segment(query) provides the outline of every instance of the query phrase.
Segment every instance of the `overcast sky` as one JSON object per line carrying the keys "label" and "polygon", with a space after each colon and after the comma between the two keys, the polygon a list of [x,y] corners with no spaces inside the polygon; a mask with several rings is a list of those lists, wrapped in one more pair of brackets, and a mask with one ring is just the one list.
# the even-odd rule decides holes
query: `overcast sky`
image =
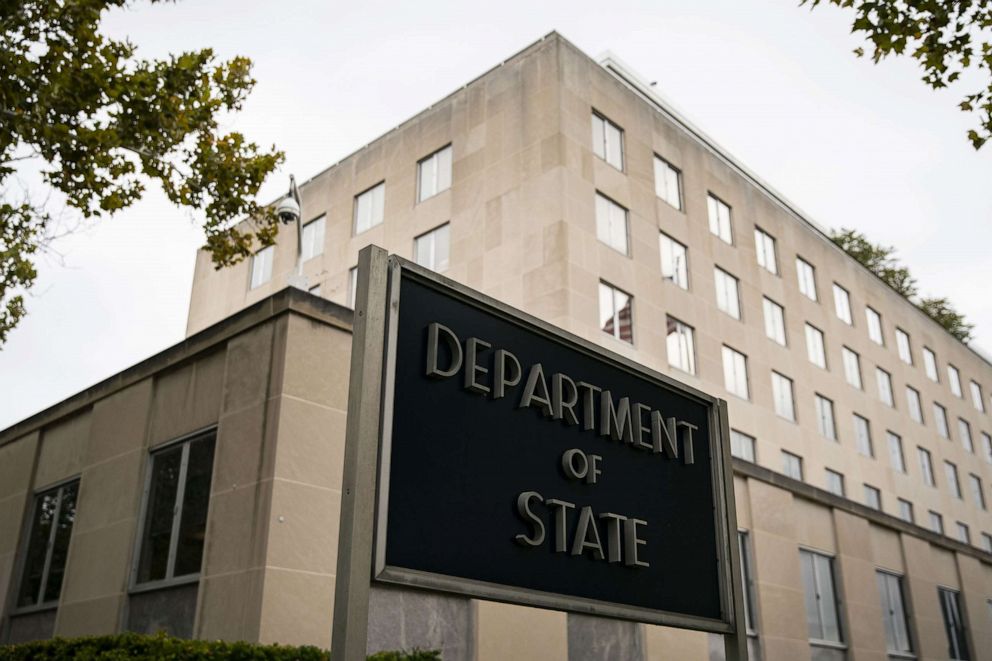
{"label": "overcast sky", "polygon": [[[895,60],[876,66],[850,53],[861,42],[849,34],[850,16],[830,6],[811,12],[790,0],[705,0],[622,2],[387,2],[185,0],[152,6],[144,2],[108,16],[104,25],[113,36],[131,38],[145,58],[210,46],[222,57],[250,56],[258,83],[244,111],[225,126],[286,151],[286,165],[264,187],[264,200],[283,193],[290,171],[303,181],[555,29],[593,57],[609,50],[657,85],[655,89],[718,142],[822,225],[856,227],[875,241],[898,247],[899,258],[913,270],[924,295],[946,295],[976,326],[977,345],[992,350],[992,305],[989,248],[992,244],[992,144],[976,154],[964,136],[972,120],[955,108],[965,89],[936,93],[924,86],[913,63]],[[37,285],[27,302],[29,314],[0,351],[0,428],[4,428],[183,339],[196,248],[203,242],[194,217],[169,205],[158,191],[151,191],[142,202],[109,221],[59,242],[65,263],[42,257]]]}

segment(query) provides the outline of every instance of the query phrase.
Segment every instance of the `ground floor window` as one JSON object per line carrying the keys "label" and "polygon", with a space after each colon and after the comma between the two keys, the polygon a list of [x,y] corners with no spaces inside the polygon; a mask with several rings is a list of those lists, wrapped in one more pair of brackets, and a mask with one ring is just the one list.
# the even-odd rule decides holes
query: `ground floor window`
{"label": "ground floor window", "polygon": [[75,519],[79,481],[75,480],[38,494],[35,498],[30,530],[24,557],[23,571],[16,604],[19,609],[57,602],[60,596],[72,530]]}

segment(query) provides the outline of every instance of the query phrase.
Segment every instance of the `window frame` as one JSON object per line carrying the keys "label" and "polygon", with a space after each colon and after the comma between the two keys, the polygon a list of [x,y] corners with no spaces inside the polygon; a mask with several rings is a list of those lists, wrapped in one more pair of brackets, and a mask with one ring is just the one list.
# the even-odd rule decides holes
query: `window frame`
{"label": "window frame", "polygon": [[[834,300],[835,316],[849,326],[853,326],[853,312],[850,301],[850,293],[847,289],[833,281],[832,291]],[[838,291],[842,292],[844,314],[841,314],[842,307],[840,298],[838,296]]]}
{"label": "window frame", "polygon": [[[816,283],[816,270],[815,266],[797,254],[796,261],[797,282],[800,293],[811,301],[819,302],[818,289]],[[807,283],[804,276],[807,272],[808,268],[809,282]],[[805,290],[810,289],[810,291]]]}
{"label": "window frame", "polygon": [[915,388],[907,384],[905,387],[908,413],[911,419],[919,424],[924,425],[925,421],[922,406],[922,397],[920,392]]}
{"label": "window frame", "polygon": [[[599,242],[618,253],[628,257],[632,257],[630,233],[630,210],[609,196],[596,189],[594,204],[594,211],[596,231],[596,237]],[[612,206],[623,211],[623,229],[624,239],[623,250],[612,243],[613,224],[611,218]],[[599,202],[601,198],[606,204],[607,217],[601,220],[606,223],[605,228],[601,226],[601,222],[599,211]],[[605,230],[606,240],[601,235]]]}
{"label": "window frame", "polygon": [[[598,309],[597,324],[601,333],[609,335],[616,340],[634,346],[634,339],[635,335],[634,330],[635,319],[633,309],[633,304],[634,296],[626,291],[605,280],[599,280],[597,290],[598,302],[597,307],[600,307],[603,288],[604,286],[610,289],[611,293],[612,309],[612,317],[614,325],[614,332],[610,333],[603,328],[599,321],[603,313],[602,309]],[[628,302],[630,309],[630,340],[622,338],[621,327],[619,320],[620,311],[617,308],[616,294],[618,291],[628,297]]]}
{"label": "window frame", "polygon": [[[876,575],[883,617],[883,626],[885,630],[887,654],[901,656],[914,656],[913,636],[905,592],[903,585],[904,577],[896,573],[881,569],[876,569]],[[893,608],[894,604],[893,585],[897,589],[898,605],[901,627],[901,633],[895,621],[896,613]],[[904,643],[903,648],[899,647],[900,642]],[[890,644],[894,641],[895,645]]]}
{"label": "window frame", "polygon": [[[781,450],[781,455],[783,462],[783,470],[782,472],[785,476],[798,481],[805,481],[804,466],[803,457],[787,450]],[[798,477],[789,472],[789,464],[792,460],[798,471]]]}
{"label": "window frame", "polygon": [[[683,178],[682,170],[676,167],[669,161],[654,152],[654,165],[655,193],[657,198],[663,200],[667,204],[678,211],[684,212],[684,202],[682,176]],[[666,196],[659,195],[659,163],[671,171],[675,173],[676,193],[678,198],[677,204],[673,204],[671,200],[667,197],[668,187],[666,186]],[[669,183],[666,176],[666,184]]]}
{"label": "window frame", "polygon": [[[326,237],[326,213],[323,213],[304,224],[301,229],[300,242],[301,240],[300,253],[301,262],[306,262],[323,254]],[[307,229],[317,227],[320,223],[320,228],[319,235],[320,239],[319,243],[315,240],[311,240],[311,251],[309,255],[307,253]],[[317,233],[316,228],[311,231]]]}
{"label": "window frame", "polygon": [[[856,451],[862,456],[870,458],[875,458],[875,452],[871,429],[871,423],[869,419],[857,413],[852,413],[852,423],[854,427],[854,432],[856,447]],[[864,422],[863,427],[865,431],[864,439],[859,433],[861,426],[857,423],[860,421]],[[862,444],[864,444],[864,449],[867,449],[867,453],[863,451]]]}
{"label": "window frame", "polygon": [[[731,456],[753,463],[757,463],[757,439],[750,435],[735,429],[730,429],[731,452]],[[749,452],[741,454],[735,451],[735,448],[742,445],[749,448]]]}
{"label": "window frame", "polygon": [[[211,463],[211,490],[213,486],[213,472],[216,467],[217,453],[218,426],[214,424],[147,449],[145,460],[144,483],[140,505],[140,512],[137,523],[128,583],[128,592],[132,594],[198,582],[202,575],[202,567],[206,553],[206,542],[201,553],[199,571],[178,576],[174,576],[179,529],[181,525],[187,480],[190,449],[194,441],[212,435],[213,451]],[[140,569],[143,548],[146,543],[145,534],[153,474],[155,455],[161,454],[177,446],[182,445],[181,461],[178,476],[167,560],[165,578],[139,582],[138,577]],[[209,516],[210,492],[207,494],[207,511]]]}
{"label": "window frame", "polygon": [[[452,143],[450,142],[417,161],[416,176],[416,203],[419,204],[435,197],[445,191],[450,190],[453,182],[453,152]],[[422,184],[422,168],[427,161],[432,161],[434,169],[433,173],[434,187],[434,192],[425,197]],[[451,155],[449,158],[449,166],[451,170],[448,174],[448,184],[446,188],[439,188],[439,175],[440,171],[439,162],[440,155],[447,150],[451,151]]]}
{"label": "window frame", "polygon": [[[732,206],[711,191],[707,191],[707,203],[708,227],[711,235],[715,236],[728,245],[735,245],[735,240],[733,225],[734,224]],[[726,220],[726,238],[724,235],[724,228],[720,214],[721,206],[727,209]],[[714,220],[713,212],[714,206],[716,211],[716,215]]]}
{"label": "window frame", "polygon": [[911,366],[915,365],[912,353],[912,345],[911,338],[908,332],[897,326],[895,329],[895,333],[897,350],[897,354],[901,361]]}
{"label": "window frame", "polygon": [[[684,373],[692,375],[696,375],[696,367],[695,332],[694,327],[670,315],[666,315],[666,356],[669,366]],[[678,354],[681,363],[683,342],[683,338],[688,337],[687,346],[688,347],[687,356],[689,362],[689,366],[676,365],[672,360],[669,342],[672,333],[668,331],[669,326],[674,323],[675,331],[679,338],[679,350]]]}
{"label": "window frame", "polygon": [[[794,381],[789,377],[775,370],[771,370],[772,387],[773,397],[773,412],[780,418],[797,424],[797,415],[795,403],[795,398]],[[791,416],[788,417],[780,413],[778,409],[779,399],[776,383],[779,383],[780,379],[788,386],[787,390],[789,397],[789,402],[791,410]]]}
{"label": "window frame", "polygon": [[[896,408],[892,383],[891,373],[881,367],[876,365],[876,376],[877,394],[880,401],[887,406],[891,408]],[[888,394],[883,397],[883,381],[887,386],[884,392]],[[884,375],[884,381],[880,376]]]}
{"label": "window frame", "polygon": [[839,441],[836,424],[834,401],[818,393],[814,393],[814,401],[816,410],[818,430],[822,436],[830,440],[835,441]]}
{"label": "window frame", "polygon": [[[676,286],[688,292],[690,285],[689,281],[690,275],[690,271],[688,265],[688,246],[662,231],[659,231],[659,250],[660,258],[659,263],[661,270],[663,281],[671,282]],[[682,250],[683,261],[680,268],[672,264],[673,277],[665,276],[666,248],[665,250],[666,241],[674,246],[679,246]],[[669,260],[674,261],[671,254],[671,251],[667,251]],[[684,274],[684,284],[679,281]]]}
{"label": "window frame", "polygon": [[957,367],[948,362],[947,367],[949,387],[953,395],[959,398],[964,398],[962,385],[961,382],[960,371]]}
{"label": "window frame", "polygon": [[[777,253],[777,242],[775,237],[757,225],[754,228],[754,235],[756,256],[756,260],[759,266],[766,271],[776,276],[780,274]],[[770,265],[767,263],[769,258],[770,251]]]}
{"label": "window frame", "polygon": [[[750,401],[750,383],[749,376],[748,359],[747,355],[723,343],[721,350],[722,367],[724,374],[724,386],[728,393],[746,401]],[[732,358],[741,357],[743,366],[743,380],[746,393],[742,395],[728,387],[727,378],[728,377],[726,360],[728,351],[732,354]],[[733,372],[735,376],[737,375],[736,364],[736,360],[733,364],[734,369]]]}
{"label": "window frame", "polygon": [[925,345],[923,345],[922,350],[925,372],[928,379],[935,383],[940,383],[939,367],[937,363],[937,357],[935,352]]}
{"label": "window frame", "polygon": [[[450,253],[451,243],[450,239],[451,227],[450,221],[447,221],[414,237],[413,242],[413,261],[419,265],[432,271],[438,273],[445,273],[450,267]],[[431,254],[434,261],[437,262],[437,234],[442,231],[447,232],[447,262],[443,268],[438,268],[434,265],[421,264],[417,259],[418,255],[418,242],[431,236]]]}
{"label": "window frame", "polygon": [[[861,368],[860,354],[844,344],[842,347],[842,361],[844,369],[845,382],[852,387],[854,387],[860,391],[864,390],[863,376]],[[852,377],[851,362],[848,357],[853,357],[853,373],[856,378],[857,383],[852,382],[851,375]]]}
{"label": "window frame", "polygon": [[[804,335],[806,343],[807,353],[807,359],[814,365],[824,370],[828,370],[827,355],[825,340],[825,334],[820,329],[808,322],[804,323]],[[811,343],[811,337],[815,339]]]}
{"label": "window frame", "polygon": [[[353,202],[352,237],[356,237],[384,224],[385,214],[385,180],[383,179],[354,195]],[[371,193],[381,187],[382,189],[382,218],[377,222],[372,223],[364,229],[359,230],[359,200],[364,196]],[[374,203],[371,210],[374,214]]]}
{"label": "window frame", "polygon": [[949,660],[954,661],[967,661],[971,659],[968,630],[960,600],[961,590],[938,585],[938,597],[945,633],[947,637]]}
{"label": "window frame", "polygon": [[880,512],[883,511],[882,500],[882,495],[880,489],[864,482],[863,487],[865,499],[864,505],[869,508]]}
{"label": "window frame", "polygon": [[985,404],[983,395],[981,385],[972,378],[969,382],[969,389],[973,406],[976,410],[982,413],[986,412]]}
{"label": "window frame", "polygon": [[[717,308],[719,311],[736,320],[743,321],[743,312],[740,295],[740,279],[717,265],[714,265],[714,283]],[[721,289],[718,282],[718,274],[722,275],[722,279],[725,283],[729,281],[733,283],[733,300],[736,307],[736,315],[730,311],[721,306],[721,300],[729,300],[726,290],[721,297]]]}
{"label": "window frame", "polygon": [[[253,291],[272,281],[274,267],[275,245],[271,245],[259,249],[252,255],[252,259],[249,268],[249,280],[248,287],[249,291]],[[261,259],[262,264],[261,269],[264,278],[257,283],[255,281],[255,267],[260,255],[266,255]]]}
{"label": "window frame", "polygon": [[[825,490],[839,497],[846,498],[846,491],[845,478],[844,474],[827,467],[825,467],[825,473],[826,477],[825,484]],[[831,483],[832,479],[839,486],[839,490],[835,490]]]}
{"label": "window frame", "polygon": [[[61,593],[65,586],[65,565],[62,569],[63,573],[62,585],[59,590],[59,596],[52,600],[44,601],[50,577],[52,557],[54,553],[55,539],[58,532],[58,523],[64,498],[63,491],[75,484],[76,490],[76,507],[78,512],[81,474],[73,475],[33,491],[29,518],[21,525],[21,536],[15,557],[16,563],[11,569],[10,580],[14,589],[10,597],[10,616],[57,609],[61,598]],[[29,605],[19,606],[18,602],[22,591],[29,558],[31,538],[35,528],[35,522],[41,498],[56,491],[58,500],[52,519],[53,523],[44,548],[44,563],[36,601]],[[69,541],[67,545],[67,560],[75,528],[75,519],[69,534]]]}
{"label": "window frame", "polygon": [[[787,328],[785,318],[785,309],[786,308],[767,296],[762,296],[762,304],[763,318],[765,330],[765,337],[780,346],[788,347],[788,339]],[[778,311],[778,319],[772,319],[771,321],[779,321],[782,339],[781,342],[777,338],[769,334],[769,318],[768,311],[771,308]],[[774,330],[780,330],[777,326]]]}
{"label": "window frame", "polygon": [[[805,573],[801,566],[800,573],[803,585],[804,607],[806,614],[808,639],[811,644],[827,646],[834,648],[846,648],[841,595],[838,590],[838,584],[835,568],[835,556],[801,546],[799,550],[802,563],[805,555],[810,556],[811,575],[814,585],[810,586],[806,584]],[[813,614],[809,612],[809,596],[807,592],[812,586],[814,590],[813,601],[817,607],[816,620],[822,634],[824,627],[824,605],[823,590],[820,584],[820,573],[817,568],[817,558],[826,565],[829,570],[831,604],[833,612],[833,619],[836,624],[837,634],[837,640],[821,637],[814,637],[809,630],[810,619]]]}
{"label": "window frame", "polygon": [[[879,346],[886,346],[884,333],[884,329],[882,315],[876,310],[867,304],[865,307],[866,313],[866,323],[869,340]],[[878,338],[874,337],[877,329]]]}
{"label": "window frame", "polygon": [[[593,107],[591,110],[592,149],[594,155],[602,160],[615,169],[621,172],[626,172],[626,156],[625,133],[624,129]],[[614,128],[619,134],[619,154],[620,162],[619,166],[612,162],[609,157],[608,132],[608,127]],[[598,119],[602,124],[602,135],[597,136],[596,133],[598,126],[594,123]],[[599,138],[599,148],[597,149],[597,138]],[[601,154],[598,149],[602,150]]]}
{"label": "window frame", "polygon": [[932,453],[927,449],[917,445],[919,463],[924,484],[932,488],[937,488],[936,475],[934,470]]}
{"label": "window frame", "polygon": [[908,472],[905,455],[902,436],[890,430],[886,430],[886,440],[890,463],[893,469],[904,474]]}

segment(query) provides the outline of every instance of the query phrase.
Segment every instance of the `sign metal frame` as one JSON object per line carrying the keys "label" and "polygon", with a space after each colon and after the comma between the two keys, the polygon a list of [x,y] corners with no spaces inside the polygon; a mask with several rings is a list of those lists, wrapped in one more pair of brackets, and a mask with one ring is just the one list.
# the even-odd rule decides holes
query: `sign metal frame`
{"label": "sign metal frame", "polygon": [[[356,482],[374,487],[372,493],[347,493],[347,486],[342,495],[342,523],[339,534],[338,585],[344,589],[335,593],[360,597],[356,590],[363,590],[366,613],[370,583],[379,582],[454,593],[477,598],[723,634],[727,660],[746,659],[746,642],[732,470],[726,402],[646,367],[400,257],[387,255],[383,249],[373,246],[363,250],[358,264],[371,264],[378,277],[367,278],[360,267],[355,316],[385,313],[381,323],[355,325],[352,362],[352,386],[357,366],[370,376],[366,353],[380,346],[383,353],[374,361],[381,368],[375,405],[360,412],[363,420],[348,425],[347,445],[358,444],[361,435],[367,458],[375,440],[376,466],[353,466],[346,453],[345,484]],[[401,313],[400,284],[405,276],[448,296],[624,371],[697,401],[708,408],[711,471],[718,564],[721,618],[709,618],[488,582],[388,565],[386,561],[386,524],[388,519],[389,485],[398,322]],[[341,622],[348,605],[336,600],[331,655],[352,627],[363,624],[360,643],[364,643],[367,620]],[[356,505],[365,513],[370,504],[375,512],[362,530],[352,530],[346,525],[359,523],[356,519],[345,520],[346,509]],[[342,567],[343,560],[356,558],[355,543],[369,553],[369,564],[362,567]],[[361,408],[354,390],[349,394],[349,418]],[[358,635],[348,636],[358,646]],[[374,384],[366,383],[364,393]]]}

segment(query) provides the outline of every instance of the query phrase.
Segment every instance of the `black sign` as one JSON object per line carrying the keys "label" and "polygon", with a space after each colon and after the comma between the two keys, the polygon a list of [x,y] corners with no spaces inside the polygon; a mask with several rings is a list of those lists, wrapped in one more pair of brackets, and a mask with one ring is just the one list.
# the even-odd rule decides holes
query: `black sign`
{"label": "black sign", "polygon": [[380,453],[376,578],[517,602],[725,632],[732,628],[729,588],[726,474],[717,400],[493,302],[483,302],[466,289],[404,266],[393,271],[390,287],[393,305],[388,322],[383,443]]}

